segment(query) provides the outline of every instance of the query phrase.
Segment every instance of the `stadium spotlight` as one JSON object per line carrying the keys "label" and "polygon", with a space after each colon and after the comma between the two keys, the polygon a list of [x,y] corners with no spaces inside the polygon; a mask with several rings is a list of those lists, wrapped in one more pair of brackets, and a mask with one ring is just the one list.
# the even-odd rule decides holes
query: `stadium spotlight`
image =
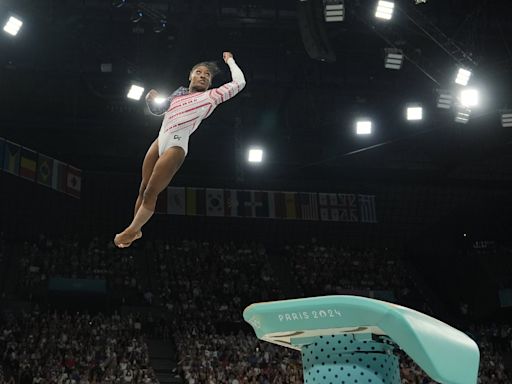
{"label": "stadium spotlight", "polygon": [[13,36],[16,36],[21,28],[23,24],[23,22],[17,18],[13,16],[11,16],[6,23],[3,28],[4,31]]}
{"label": "stadium spotlight", "polygon": [[391,1],[387,1],[379,0],[377,6],[375,17],[387,20],[391,20],[393,13],[395,4]]}
{"label": "stadium spotlight", "polygon": [[258,163],[262,162],[263,153],[262,149],[258,148],[250,148],[248,154],[248,160],[249,162]]}
{"label": "stadium spotlight", "polygon": [[128,98],[135,100],[140,100],[141,97],[144,91],[144,88],[136,85],[132,84],[130,89],[127,95]]}
{"label": "stadium spotlight", "polygon": [[455,81],[455,83],[460,85],[465,86],[469,83],[470,78],[472,74],[472,72],[463,68],[459,68]]}
{"label": "stadium spotlight", "polygon": [[404,56],[403,51],[399,49],[393,48],[386,48],[385,51],[385,68],[391,69],[398,70],[401,68],[403,62]]}
{"label": "stadium spotlight", "polygon": [[370,135],[372,132],[372,122],[369,120],[358,120],[356,123],[356,134],[359,135]]}
{"label": "stadium spotlight", "polygon": [[512,127],[512,111],[505,111],[507,112],[503,112],[501,118],[503,128],[504,127]]}
{"label": "stadium spotlight", "polygon": [[447,90],[439,89],[436,91],[438,92],[438,96],[437,107],[441,109],[449,109],[452,107],[453,101],[453,96],[451,92]]}
{"label": "stadium spotlight", "polygon": [[344,0],[324,0],[324,16],[326,22],[338,22],[344,20],[345,13],[345,9]]}
{"label": "stadium spotlight", "polygon": [[473,107],[478,105],[479,103],[479,94],[478,90],[474,89],[464,89],[460,92],[460,96],[459,100],[462,106],[467,107]]}
{"label": "stadium spotlight", "polygon": [[471,115],[471,111],[469,108],[465,108],[463,107],[458,110],[455,116],[455,122],[464,124],[468,123],[469,120]]}
{"label": "stadium spotlight", "polygon": [[423,110],[422,106],[418,104],[414,105],[410,104],[412,105],[407,106],[407,112],[406,110],[407,120],[410,121],[421,121],[423,118]]}

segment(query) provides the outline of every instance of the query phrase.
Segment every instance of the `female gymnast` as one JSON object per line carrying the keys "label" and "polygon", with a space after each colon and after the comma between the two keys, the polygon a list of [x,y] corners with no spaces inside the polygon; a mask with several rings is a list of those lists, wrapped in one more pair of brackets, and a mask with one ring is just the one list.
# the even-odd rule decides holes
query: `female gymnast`
{"label": "female gymnast", "polygon": [[151,145],[144,159],[142,167],[142,180],[135,205],[134,218],[132,222],[123,232],[115,235],[114,242],[116,246],[122,248],[129,247],[131,243],[142,236],[141,228],[150,219],[154,212],[158,195],[166,188],[182,164],[187,154],[189,137],[198,127],[202,120],[208,117],[219,104],[233,97],[243,89],[246,83],[242,72],[235,62],[231,52],[223,52],[223,59],[230,69],[232,77],[232,81],[218,88],[209,89],[213,77],[218,70],[215,64],[210,62],[202,62],[195,65],[189,75],[189,88],[180,87],[162,103],[157,103],[156,99],[159,95],[154,89],[150,90],[146,96],[146,101],[151,112],[157,115],[165,114],[158,137]]}

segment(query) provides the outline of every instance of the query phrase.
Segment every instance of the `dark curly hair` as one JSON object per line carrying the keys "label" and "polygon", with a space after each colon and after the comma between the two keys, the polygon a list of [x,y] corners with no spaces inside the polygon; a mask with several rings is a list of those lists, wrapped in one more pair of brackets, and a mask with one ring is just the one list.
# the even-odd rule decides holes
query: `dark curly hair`
{"label": "dark curly hair", "polygon": [[207,67],[211,75],[212,80],[219,72],[220,74],[220,70],[216,62],[208,61],[210,62],[202,62],[195,64],[192,68],[189,73],[192,73],[196,68],[200,66],[204,66]]}

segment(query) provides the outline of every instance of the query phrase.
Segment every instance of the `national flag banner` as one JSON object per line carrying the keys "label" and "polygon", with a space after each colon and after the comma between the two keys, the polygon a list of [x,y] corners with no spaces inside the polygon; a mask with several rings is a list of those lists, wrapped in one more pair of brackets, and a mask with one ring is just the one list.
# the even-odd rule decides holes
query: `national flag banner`
{"label": "national flag banner", "polygon": [[156,214],[167,214],[168,212],[168,206],[167,208],[168,203],[167,190],[163,190],[157,197],[157,199],[154,212]]}
{"label": "national flag banner", "polygon": [[51,187],[55,190],[61,192],[66,192],[67,186],[67,169],[68,165],[67,164],[53,158],[52,181]]}
{"label": "national flag banner", "polygon": [[2,138],[0,138],[0,170],[4,169],[3,168],[3,165],[5,149],[5,140]]}
{"label": "national flag banner", "polygon": [[37,171],[37,176],[36,178],[38,183],[46,186],[51,187],[52,185],[53,160],[53,159],[38,152]]}
{"label": "national flag banner", "polygon": [[254,216],[260,218],[269,218],[270,216],[269,191],[252,191],[253,202]]}
{"label": "national flag banner", "polygon": [[364,223],[377,223],[377,221],[375,195],[358,195],[359,205],[359,209],[360,221]]}
{"label": "national flag banner", "polygon": [[253,204],[253,198],[250,191],[246,190],[236,190],[237,206],[237,210],[236,217],[254,217]]}
{"label": "national flag banner", "polygon": [[339,221],[339,212],[337,209],[338,203],[338,199],[336,194],[330,193],[319,193],[318,197],[319,201],[320,215],[320,219],[323,221]]}
{"label": "national flag banner", "polygon": [[206,213],[206,207],[205,188],[186,188],[186,215],[195,215],[204,216]]}
{"label": "national flag banner", "polygon": [[357,195],[353,194],[338,194],[338,200],[340,221],[345,222],[359,222],[358,205]]}
{"label": "national flag banner", "polygon": [[274,191],[269,193],[269,212],[271,217],[283,219],[296,219],[301,217],[298,214],[299,209],[298,205],[297,192],[282,192]]}
{"label": "national flag banner", "polygon": [[66,182],[66,193],[74,197],[79,199],[81,194],[82,182],[82,171],[79,169],[68,164]]}
{"label": "national flag banner", "polygon": [[286,214],[286,218],[292,219],[296,219],[299,218],[298,212],[298,208],[297,204],[298,202],[296,198],[297,193],[295,192],[285,192]]}
{"label": "national flag banner", "polygon": [[206,189],[206,212],[207,216],[225,216],[224,189]]}
{"label": "national flag banner", "polygon": [[239,217],[266,218],[271,217],[270,213],[269,192],[267,191],[238,190],[236,193],[236,205],[237,211],[236,215]]}
{"label": "national flag banner", "polygon": [[357,195],[353,194],[319,193],[320,217],[322,221],[358,222],[359,220],[358,206]]}
{"label": "national flag banner", "polygon": [[169,214],[180,215],[185,215],[186,211],[186,207],[185,188],[183,187],[168,187],[167,190],[167,211]]}
{"label": "national flag banner", "polygon": [[230,217],[237,217],[238,206],[237,191],[238,190],[224,190],[224,215]]}
{"label": "national flag banner", "polygon": [[18,175],[19,173],[20,159],[20,155],[21,147],[15,143],[6,140],[5,142],[3,167],[4,171],[10,173],[14,175]]}
{"label": "national flag banner", "polygon": [[25,147],[21,147],[20,155],[20,159],[19,176],[28,180],[35,181],[36,177],[37,165],[37,152],[31,150]]}
{"label": "national flag banner", "polygon": [[319,220],[318,199],[318,193],[298,193],[297,196],[299,206],[299,210],[301,219],[306,220]]}
{"label": "national flag banner", "polygon": [[285,196],[283,192],[272,191],[269,193],[270,201],[270,205],[271,217],[280,218],[286,218],[286,209]]}

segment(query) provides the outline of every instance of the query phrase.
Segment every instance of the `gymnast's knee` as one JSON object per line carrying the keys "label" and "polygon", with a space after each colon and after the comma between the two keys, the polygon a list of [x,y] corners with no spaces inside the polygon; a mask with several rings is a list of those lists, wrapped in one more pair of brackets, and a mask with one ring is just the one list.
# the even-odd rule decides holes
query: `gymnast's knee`
{"label": "gymnast's knee", "polygon": [[156,206],[157,196],[158,198],[158,193],[151,188],[146,187],[142,194],[142,204],[147,207],[147,208]]}

